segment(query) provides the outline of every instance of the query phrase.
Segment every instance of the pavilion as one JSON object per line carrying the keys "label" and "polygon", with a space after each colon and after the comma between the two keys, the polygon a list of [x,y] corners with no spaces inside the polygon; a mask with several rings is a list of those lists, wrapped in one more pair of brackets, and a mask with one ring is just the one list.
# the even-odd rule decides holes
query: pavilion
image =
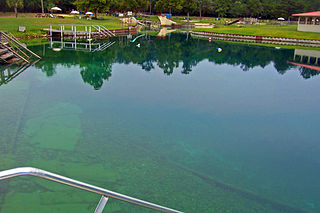
{"label": "pavilion", "polygon": [[298,20],[298,31],[312,32],[316,32],[320,33],[320,11],[316,11],[314,12],[310,12],[304,13],[294,14],[291,16],[299,17]]}

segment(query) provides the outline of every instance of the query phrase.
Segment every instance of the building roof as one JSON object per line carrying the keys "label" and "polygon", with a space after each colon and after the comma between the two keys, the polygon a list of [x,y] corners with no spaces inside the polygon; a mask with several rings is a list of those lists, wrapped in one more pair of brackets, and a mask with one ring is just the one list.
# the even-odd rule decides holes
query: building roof
{"label": "building roof", "polygon": [[318,71],[320,71],[320,67],[319,66],[311,65],[310,65],[299,63],[288,61],[286,62],[289,63],[293,65],[299,66],[307,68]]}
{"label": "building roof", "polygon": [[292,16],[314,16],[312,17],[316,16],[319,16],[320,18],[320,11],[315,11],[313,12],[302,13],[296,14],[292,14]]}

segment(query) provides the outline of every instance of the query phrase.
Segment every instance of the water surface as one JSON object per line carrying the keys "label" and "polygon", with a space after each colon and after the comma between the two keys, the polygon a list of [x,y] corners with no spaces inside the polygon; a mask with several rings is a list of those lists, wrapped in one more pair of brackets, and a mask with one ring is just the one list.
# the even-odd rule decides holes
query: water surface
{"label": "water surface", "polygon": [[[320,145],[318,137],[318,127],[320,123],[319,71],[291,65],[288,61],[307,62],[305,57],[301,59],[294,58],[295,50],[281,49],[199,40],[183,34],[173,34],[165,38],[143,37],[132,43],[124,37],[115,39],[116,43],[104,51],[91,52],[66,50],[57,51],[59,47],[47,45],[33,47],[34,51],[44,58],[12,80],[0,86],[1,109],[0,130],[0,170],[26,166],[36,167],[173,208],[188,212],[320,212]],[[0,182],[0,212],[93,212],[99,196],[33,177],[24,177]],[[111,199],[104,212],[150,212],[148,210]],[[217,47],[224,49],[219,54]]]}

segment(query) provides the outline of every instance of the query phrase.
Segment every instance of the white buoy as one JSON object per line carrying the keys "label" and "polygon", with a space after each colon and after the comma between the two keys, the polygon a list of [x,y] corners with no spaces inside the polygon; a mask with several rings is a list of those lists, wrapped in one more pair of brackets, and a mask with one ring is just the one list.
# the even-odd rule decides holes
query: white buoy
{"label": "white buoy", "polygon": [[140,44],[135,45],[139,48],[140,48]]}
{"label": "white buoy", "polygon": [[222,52],[222,48],[218,47],[220,48],[217,48],[217,50],[218,52]]}

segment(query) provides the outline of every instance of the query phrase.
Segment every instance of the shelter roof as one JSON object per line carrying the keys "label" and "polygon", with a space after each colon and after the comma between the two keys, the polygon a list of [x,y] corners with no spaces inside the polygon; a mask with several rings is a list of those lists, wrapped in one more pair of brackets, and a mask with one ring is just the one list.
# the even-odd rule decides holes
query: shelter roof
{"label": "shelter roof", "polygon": [[314,11],[314,12],[300,13],[296,14],[292,14],[292,16],[314,16],[312,17],[316,16],[319,16],[320,18],[320,11]]}

